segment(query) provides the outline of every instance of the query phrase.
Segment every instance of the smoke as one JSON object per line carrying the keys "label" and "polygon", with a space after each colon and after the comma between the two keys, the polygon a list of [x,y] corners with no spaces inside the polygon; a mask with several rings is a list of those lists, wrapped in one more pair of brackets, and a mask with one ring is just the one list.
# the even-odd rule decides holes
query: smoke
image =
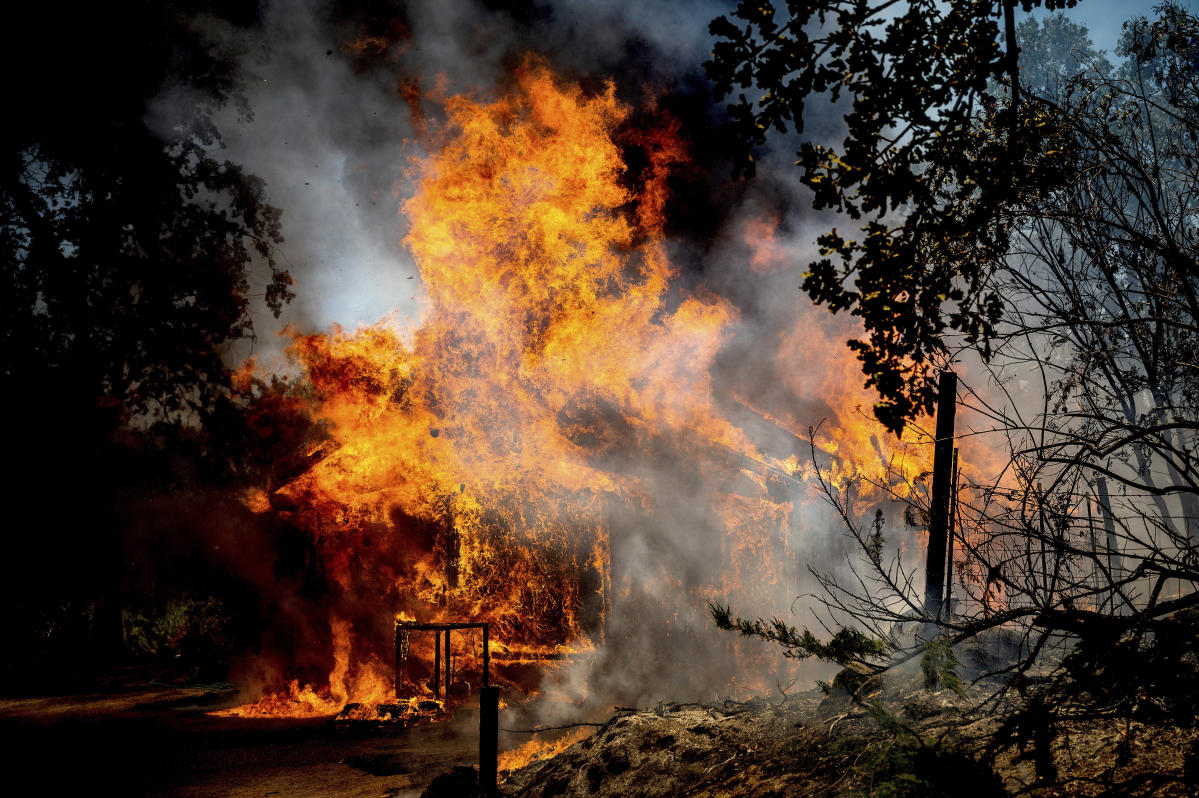
{"label": "smoke", "polygon": [[[352,329],[395,313],[402,322],[418,320],[422,304],[418,273],[401,243],[405,230],[397,206],[412,190],[407,168],[421,147],[421,114],[437,112],[436,104],[416,98],[464,93],[481,97],[504,90],[514,65],[531,52],[543,57],[564,77],[594,88],[614,79],[623,100],[636,105],[667,91],[688,119],[695,159],[706,169],[685,203],[702,204],[719,185],[724,195],[740,192],[729,184],[727,164],[714,164],[708,159],[715,140],[702,140],[719,122],[699,66],[710,47],[706,21],[726,9],[719,3],[568,2],[559,4],[443,3],[434,1],[361,6],[311,0],[288,0],[264,6],[262,28],[247,32],[202,19],[195,24],[201,34],[241,57],[249,115],[230,105],[216,116],[224,147],[220,154],[266,180],[270,202],[284,210],[282,260],[298,283],[297,296],[278,322],[260,305],[253,316],[258,335],[253,354],[277,363],[281,346],[275,332],[291,323],[303,330],[327,329],[333,322]],[[165,94],[152,115],[175,120],[196,101],[187,92]],[[724,211],[705,206],[677,222],[716,230],[712,216]],[[237,361],[251,353],[240,347],[229,355]],[[689,257],[693,268],[703,255]]]}
{"label": "smoke", "polygon": [[[673,175],[666,227],[668,255],[679,273],[672,285],[672,304],[692,295],[718,297],[736,310],[723,346],[710,367],[716,406],[766,459],[807,461],[806,428],[828,418],[836,434],[860,416],[846,397],[859,396],[857,365],[843,345],[854,324],[811,307],[798,288],[815,234],[828,220],[809,213],[791,161],[794,142],[786,139],[759,160],[759,177],[750,183],[734,181],[721,138],[722,110],[714,101],[700,65],[711,49],[707,21],[731,9],[732,3],[561,2],[512,6],[487,2],[372,4],[364,11],[312,0],[267,4],[261,29],[246,35],[198,20],[205,34],[241,52],[250,115],[229,107],[217,116],[225,156],[265,180],[270,202],[283,210],[282,262],[296,280],[296,298],[278,321],[258,307],[254,351],[234,351],[284,371],[282,327],[321,333],[336,324],[351,330],[391,315],[403,326],[417,326],[429,307],[413,257],[401,243],[408,228],[399,206],[415,190],[414,159],[428,154],[427,124],[439,115],[438,97],[462,94],[486,99],[511,87],[513,67],[533,52],[565,79],[597,92],[609,79],[636,115],[668,114],[681,122],[690,161]],[[726,461],[710,466],[681,459],[688,446],[675,442],[655,450],[628,446],[606,455],[609,468],[634,478],[646,500],[638,508],[611,506],[613,603],[605,645],[591,657],[552,672],[543,688],[551,698],[640,701],[726,694],[738,684],[788,684],[795,671],[763,643],[737,643],[713,629],[702,596],[723,600],[735,589],[741,614],[779,614],[797,624],[813,622],[796,596],[816,590],[808,565],[835,568],[846,552],[838,521],[813,496],[811,486],[728,451]],[[355,630],[375,624],[379,658],[386,659],[388,609],[364,594]],[[156,111],[165,119],[194,99],[168,93]],[[325,618],[312,619],[312,601],[279,599],[319,627]],[[840,117],[831,106],[826,118],[809,120],[811,130],[836,130]],[[385,574],[357,577],[358,588],[383,591]],[[876,439],[865,450],[882,454]]]}

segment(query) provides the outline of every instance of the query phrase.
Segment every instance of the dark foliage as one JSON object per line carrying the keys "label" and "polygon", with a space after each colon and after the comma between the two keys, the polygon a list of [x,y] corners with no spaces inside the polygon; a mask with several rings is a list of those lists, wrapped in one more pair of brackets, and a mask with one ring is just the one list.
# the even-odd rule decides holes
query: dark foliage
{"label": "dark foliage", "polygon": [[[1009,311],[995,333],[989,389],[966,389],[963,401],[990,420],[1008,450],[1001,467],[958,486],[952,612],[945,618],[922,606],[923,574],[897,551],[886,559],[878,514],[872,525],[851,511],[863,481],[907,506],[904,517],[923,526],[928,505],[920,476],[848,477],[834,484],[818,470],[819,487],[842,519],[861,556],[846,577],[817,572],[827,628],[853,624],[863,637],[890,640],[895,652],[877,670],[920,656],[927,685],[954,687],[961,653],[978,684],[993,687],[988,705],[1003,708],[1005,722],[994,737],[993,753],[1015,749],[1050,790],[1109,787],[1109,794],[1177,790],[1194,779],[1193,758],[1173,773],[1118,772],[1135,758],[1137,727],[1192,729],[1199,698],[1197,644],[1199,497],[1195,348],[1199,300],[1196,125],[1199,23],[1178,5],[1162,4],[1153,18],[1126,22],[1118,68],[1092,50],[1085,28],[1060,18],[1024,24],[1035,84],[1022,86],[1018,128],[1036,126],[1038,139],[1022,153],[1029,174],[1058,175],[1046,184],[1021,185],[998,207],[1010,230],[1008,253],[985,269],[987,289],[1004,296]],[[1085,735],[1087,726],[1119,729],[1101,742],[1110,760],[1094,778],[1071,773],[1071,736]],[[978,116],[972,135],[998,143],[1011,138],[1010,118],[998,107]],[[747,631],[787,644],[783,634],[751,623]]]}
{"label": "dark foliage", "polygon": [[890,734],[875,738],[847,737],[830,745],[830,753],[851,758],[851,769],[867,785],[863,793],[851,792],[847,795],[867,795],[879,798],[957,798],[968,784],[970,794],[979,798],[990,798],[1007,795],[1000,780],[988,767],[943,741],[927,740],[909,731],[895,730]]}
{"label": "dark foliage", "polygon": [[[994,89],[1012,67],[1001,47],[998,22],[1004,6],[991,0],[954,0],[951,3],[790,1],[781,15],[771,2],[741,2],[733,16],[712,21],[711,31],[719,40],[706,67],[720,98],[737,92],[756,91],[756,100],[738,92],[728,107],[744,153],[740,171],[753,174],[754,152],[767,144],[769,131],[803,133],[805,107],[831,99],[845,107],[845,135],[840,148],[815,141],[802,142],[797,161],[799,181],[811,191],[814,209],[833,209],[858,225],[856,237],[831,229],[818,238],[821,259],[809,264],[802,288],[817,303],[861,317],[868,339],[848,342],[859,358],[868,384],[881,396],[874,414],[890,430],[898,432],[920,413],[931,413],[937,385],[932,373],[950,332],[963,336],[986,356],[1002,311],[1002,297],[988,289],[986,277],[1008,248],[1010,229],[1001,212],[1024,186],[1047,187],[1061,176],[1033,169],[1026,155],[1040,146],[1041,132]],[[977,135],[979,117],[1001,112],[1008,124],[1006,137]],[[1025,9],[1074,5],[1074,0],[1023,0]]]}
{"label": "dark foliage", "polygon": [[[0,173],[0,241],[6,266],[3,302],[6,395],[18,386],[114,408],[123,413],[158,420],[205,412],[229,387],[219,347],[251,335],[249,266],[258,258],[269,274],[262,298],[275,314],[290,297],[288,274],[274,265],[271,246],[279,241],[278,211],[266,203],[262,181],[215,157],[220,140],[209,116],[217,105],[236,99],[237,80],[232,53],[210,41],[199,15],[223,10],[200,2],[66,5],[42,4],[6,19],[5,73],[23,78],[12,83],[13,108],[3,132],[5,165]],[[176,112],[151,107],[151,101],[164,90],[187,88],[196,107]]]}
{"label": "dark foliage", "polygon": [[[9,466],[5,550],[14,574],[4,582],[3,599],[16,628],[11,629],[3,669],[34,665],[42,674],[50,661],[83,670],[121,646],[122,575],[143,564],[121,543],[122,503],[135,484],[169,491],[202,472],[216,480],[230,477],[225,438],[246,435],[245,423],[228,411],[238,401],[222,352],[233,342],[253,337],[250,302],[261,301],[276,314],[291,297],[289,275],[274,262],[272,246],[280,241],[279,212],[267,203],[262,181],[219,157],[219,138],[210,116],[216,108],[239,101],[235,54],[218,34],[256,23],[256,4],[223,0],[153,2],[8,4],[0,24],[6,110],[0,166],[0,253],[5,274],[0,299],[0,340],[6,353],[0,373],[0,398]],[[168,614],[178,617],[183,606],[198,608],[199,624],[217,612],[210,596],[182,596]],[[185,98],[168,107],[154,102],[166,92]]]}

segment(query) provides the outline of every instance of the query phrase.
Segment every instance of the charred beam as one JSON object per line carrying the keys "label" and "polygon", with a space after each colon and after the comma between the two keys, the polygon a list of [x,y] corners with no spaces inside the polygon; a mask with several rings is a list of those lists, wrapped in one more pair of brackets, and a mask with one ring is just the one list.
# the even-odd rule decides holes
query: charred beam
{"label": "charred beam", "polygon": [[401,686],[403,682],[403,676],[410,648],[410,631],[397,625],[395,632],[395,698],[400,698]]}
{"label": "charred beam", "polygon": [[490,663],[489,642],[489,628],[487,624],[482,624],[483,651],[483,688],[489,688],[489,667]]}
{"label": "charred beam", "polygon": [[445,696],[448,702],[452,678],[451,629],[445,629]]}

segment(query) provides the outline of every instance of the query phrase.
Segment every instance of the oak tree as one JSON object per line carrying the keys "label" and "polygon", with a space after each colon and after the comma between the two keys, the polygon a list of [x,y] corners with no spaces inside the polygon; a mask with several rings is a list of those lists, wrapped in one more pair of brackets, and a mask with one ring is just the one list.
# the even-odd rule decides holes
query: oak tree
{"label": "oak tree", "polygon": [[[753,174],[755,149],[768,145],[770,131],[803,133],[807,108],[832,101],[844,110],[844,135],[839,144],[805,139],[798,152],[799,181],[810,190],[813,209],[834,211],[858,228],[851,234],[834,227],[817,238],[821,257],[808,265],[802,288],[815,303],[860,317],[867,337],[848,342],[862,364],[867,383],[879,393],[875,416],[896,434],[921,413],[931,413],[936,391],[934,366],[945,351],[947,333],[961,334],[987,356],[1003,300],[986,286],[987,271],[1007,250],[1010,232],[1000,210],[1025,186],[1050,183],[1061,176],[1032,170],[1028,154],[1041,146],[1039,131],[996,86],[1012,85],[1015,51],[1001,44],[999,21],[1005,14],[1010,32],[1013,4],[982,0],[849,2],[845,0],[795,0],[779,10],[773,2],[740,3],[731,17],[718,17],[709,28],[718,39],[706,69],[719,99],[732,96],[727,108],[743,149],[740,171]],[[1003,137],[979,136],[979,119],[1002,111],[1009,124]],[[1024,9],[1072,7],[1075,0],[1023,0]]]}

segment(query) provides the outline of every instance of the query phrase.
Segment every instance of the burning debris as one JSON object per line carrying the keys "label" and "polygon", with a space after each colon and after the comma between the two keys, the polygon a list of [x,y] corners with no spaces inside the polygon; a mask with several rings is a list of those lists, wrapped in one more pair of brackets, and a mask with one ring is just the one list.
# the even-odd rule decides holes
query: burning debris
{"label": "burning debris", "polygon": [[346,705],[332,718],[331,723],[335,729],[368,728],[379,730],[397,730],[422,723],[436,722],[447,719],[451,712],[445,701],[413,698],[401,701],[366,705],[355,702]]}

